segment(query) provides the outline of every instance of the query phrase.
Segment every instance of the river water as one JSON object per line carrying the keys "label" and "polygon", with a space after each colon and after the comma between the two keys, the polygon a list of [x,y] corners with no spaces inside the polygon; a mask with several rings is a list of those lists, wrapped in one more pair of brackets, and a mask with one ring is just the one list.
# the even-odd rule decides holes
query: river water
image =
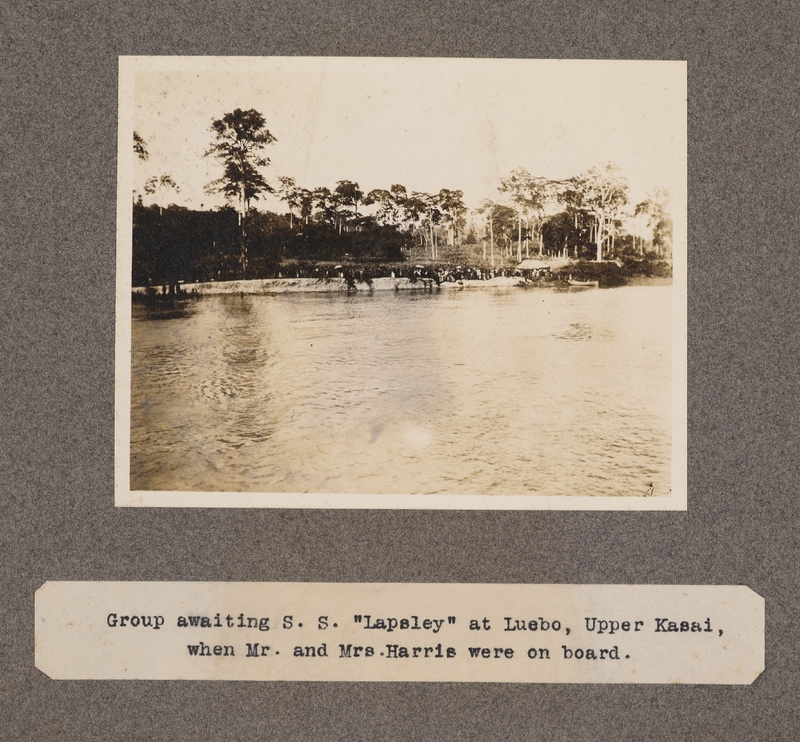
{"label": "river water", "polygon": [[170,313],[135,305],[132,325],[131,490],[167,490],[344,493],[642,496],[652,481],[657,496],[670,490],[671,420],[671,286],[628,286],[614,289],[451,289],[433,293],[380,291],[373,294],[286,294],[274,296],[206,296]]}

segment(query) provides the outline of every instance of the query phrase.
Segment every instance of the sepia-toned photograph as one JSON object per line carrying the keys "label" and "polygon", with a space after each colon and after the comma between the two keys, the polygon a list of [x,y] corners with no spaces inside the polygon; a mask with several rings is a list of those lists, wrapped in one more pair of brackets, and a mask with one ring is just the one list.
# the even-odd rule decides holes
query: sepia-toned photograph
{"label": "sepia-toned photograph", "polygon": [[687,83],[685,62],[398,58],[287,58],[124,57],[120,58],[117,304],[116,501],[119,506],[678,510],[686,508],[686,299]]}

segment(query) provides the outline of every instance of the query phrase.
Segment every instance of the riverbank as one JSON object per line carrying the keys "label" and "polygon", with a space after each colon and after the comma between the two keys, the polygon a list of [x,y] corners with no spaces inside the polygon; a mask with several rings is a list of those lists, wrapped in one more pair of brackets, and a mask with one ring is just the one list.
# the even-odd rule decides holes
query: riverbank
{"label": "riverbank", "polygon": [[[392,290],[423,290],[486,287],[504,288],[522,285],[524,281],[518,277],[500,277],[484,280],[443,281],[438,286],[432,278],[418,278],[413,281],[409,278],[380,277],[367,281],[349,281],[344,278],[276,278],[181,284],[180,289],[190,295],[218,295],[235,294],[262,295],[292,293],[325,293],[355,291],[362,292]],[[135,287],[132,291],[136,294],[147,295],[146,287]]]}
{"label": "riverbank", "polygon": [[671,286],[673,283],[673,277],[645,276],[634,276],[627,279],[626,285],[631,286]]}
{"label": "riverbank", "polygon": [[[518,287],[567,288],[561,281],[526,281],[518,276],[503,277],[498,276],[487,280],[467,279],[455,281],[443,281],[437,285],[433,278],[395,278],[387,277],[375,278],[370,281],[350,281],[344,278],[283,278],[257,279],[180,284],[180,291],[190,296],[233,295],[237,294],[252,295],[274,295],[290,293],[319,293],[389,291],[423,291],[480,288],[507,288]],[[657,277],[635,276],[627,279],[625,286],[664,286],[672,284],[672,277]],[[147,287],[133,287],[134,295],[147,296]],[[161,295],[161,288],[156,288],[156,295]]]}

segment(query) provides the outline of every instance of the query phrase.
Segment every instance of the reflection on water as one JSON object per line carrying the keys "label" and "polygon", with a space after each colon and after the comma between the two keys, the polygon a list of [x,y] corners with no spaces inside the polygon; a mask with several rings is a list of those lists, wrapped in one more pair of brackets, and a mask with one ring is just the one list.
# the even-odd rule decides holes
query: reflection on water
{"label": "reflection on water", "polygon": [[156,320],[146,307],[134,306],[131,424],[131,489],[164,490],[441,494],[642,495],[651,481],[658,496],[670,489],[671,287],[647,287],[568,292],[477,289],[436,293],[376,292],[372,295],[319,294],[204,297],[179,316]]}

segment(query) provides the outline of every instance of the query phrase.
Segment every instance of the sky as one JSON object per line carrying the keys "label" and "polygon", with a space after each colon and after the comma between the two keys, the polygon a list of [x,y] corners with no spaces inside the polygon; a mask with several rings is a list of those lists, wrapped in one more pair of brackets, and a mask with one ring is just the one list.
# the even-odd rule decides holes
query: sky
{"label": "sky", "polygon": [[[467,207],[477,207],[482,199],[502,200],[498,183],[515,168],[524,167],[533,175],[562,179],[609,161],[617,165],[628,181],[633,204],[660,187],[686,200],[686,67],[684,62],[395,58],[276,57],[272,58],[122,57],[120,80],[120,166],[139,193],[148,176],[169,173],[181,189],[166,200],[191,208],[210,208],[224,204],[223,196],[206,194],[205,186],[222,175],[221,163],[204,155],[214,138],[210,122],[237,108],[259,110],[277,141],[266,149],[272,164],[263,173],[275,187],[279,176],[293,176],[301,187],[335,187],[337,180],[356,180],[365,192],[398,183],[416,191],[462,190]],[[136,161],[129,149],[133,129],[146,140],[149,160]],[[253,205],[285,212],[287,207],[270,198]]]}

